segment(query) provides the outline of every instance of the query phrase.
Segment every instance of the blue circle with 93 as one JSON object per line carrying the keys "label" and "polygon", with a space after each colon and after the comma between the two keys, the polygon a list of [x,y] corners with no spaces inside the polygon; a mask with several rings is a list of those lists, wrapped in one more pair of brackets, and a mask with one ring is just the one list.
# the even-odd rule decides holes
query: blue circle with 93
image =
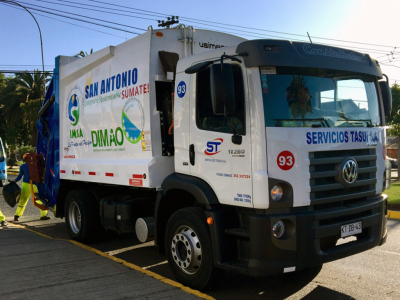
{"label": "blue circle with 93", "polygon": [[186,92],[186,85],[184,81],[182,81],[178,84],[177,89],[177,94],[179,98],[185,97],[184,96]]}

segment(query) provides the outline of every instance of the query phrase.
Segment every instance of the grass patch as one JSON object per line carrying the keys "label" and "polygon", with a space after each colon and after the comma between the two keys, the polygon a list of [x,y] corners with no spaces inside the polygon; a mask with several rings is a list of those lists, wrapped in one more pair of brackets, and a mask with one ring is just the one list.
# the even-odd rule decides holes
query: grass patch
{"label": "grass patch", "polygon": [[383,191],[385,192],[383,193],[388,195],[388,203],[391,204],[400,204],[400,183],[392,183],[390,189]]}

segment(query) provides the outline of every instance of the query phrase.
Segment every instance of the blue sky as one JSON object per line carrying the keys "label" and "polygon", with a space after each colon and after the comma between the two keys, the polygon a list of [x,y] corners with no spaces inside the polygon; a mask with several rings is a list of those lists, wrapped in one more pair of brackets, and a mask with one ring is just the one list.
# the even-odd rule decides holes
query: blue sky
{"label": "blue sky", "polygon": [[[400,46],[399,21],[400,1],[392,0],[347,0],[325,1],[308,0],[298,1],[281,0],[213,1],[208,0],[196,1],[160,1],[94,0],[17,0],[23,5],[29,7],[37,19],[42,31],[46,70],[51,70],[54,63],[54,57],[58,55],[74,55],[83,50],[89,52],[92,47],[96,51],[110,45],[117,45],[137,35],[36,11],[33,8],[52,12],[83,20],[99,23],[138,33],[142,33],[150,25],[158,29],[156,20],[163,18],[154,14],[178,15],[182,18],[181,23],[195,27],[227,32],[250,39],[264,38],[297,39],[307,41],[307,30],[311,36],[314,43],[325,43],[368,53],[382,63],[382,69],[392,81],[397,80],[400,84]],[[2,4],[0,0],[0,18],[2,25],[0,33],[0,70],[41,68],[40,40],[37,27],[33,19],[27,12]],[[255,28],[249,29],[215,24],[210,21],[239,26]],[[95,18],[125,25],[109,24],[88,18]],[[105,10],[97,6],[107,7],[107,13],[96,12],[89,9]],[[183,19],[184,17],[202,20],[203,25],[198,21]],[[112,12],[130,15],[130,17],[110,14]],[[318,39],[322,37],[341,41]],[[266,32],[262,30],[276,31],[281,33]],[[395,51],[395,55],[388,55],[391,51]],[[66,5],[78,6],[82,8],[64,6]],[[134,10],[128,8],[144,10],[149,12]],[[343,41],[353,41],[358,43],[348,43]],[[99,2],[112,3],[110,5]]]}

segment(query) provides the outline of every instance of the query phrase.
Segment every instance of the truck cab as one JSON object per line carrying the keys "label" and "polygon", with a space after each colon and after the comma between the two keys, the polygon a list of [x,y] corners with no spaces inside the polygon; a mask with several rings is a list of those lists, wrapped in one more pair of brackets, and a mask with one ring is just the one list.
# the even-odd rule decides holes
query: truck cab
{"label": "truck cab", "polygon": [[[244,273],[256,276],[289,272],[324,263],[363,251],[384,243],[386,239],[386,216],[387,196],[382,194],[387,186],[385,151],[385,118],[390,115],[391,101],[387,81],[379,81],[383,78],[378,62],[361,53],[319,45],[276,40],[245,41],[238,45],[192,56],[179,61],[177,68],[174,114],[175,118],[175,169],[177,173],[196,178],[205,182],[215,194],[218,204],[212,202],[205,214],[213,218],[216,229],[210,233],[215,247],[214,260],[219,267],[228,269],[233,266]],[[216,232],[224,232],[223,238]]]}

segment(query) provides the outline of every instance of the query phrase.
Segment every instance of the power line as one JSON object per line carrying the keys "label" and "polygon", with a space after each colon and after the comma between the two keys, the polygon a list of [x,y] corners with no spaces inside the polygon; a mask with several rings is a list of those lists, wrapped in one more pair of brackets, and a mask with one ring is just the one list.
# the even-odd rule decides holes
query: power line
{"label": "power line", "polygon": [[[232,28],[228,28],[219,26],[216,27],[238,31],[243,32],[248,34],[251,33],[255,36],[260,36],[264,37],[266,36],[270,37],[285,38],[280,36],[267,35],[263,35],[259,33],[251,32]],[[364,48],[345,45],[344,47],[348,48],[366,50],[371,53],[379,54],[387,52],[383,50]],[[338,40],[326,38],[314,37],[315,38],[325,39],[330,40],[346,42],[352,43],[353,42],[342,40]],[[72,6],[65,4],[59,4],[52,2],[44,0],[35,0],[60,5]],[[361,43],[355,42],[353,43],[372,45],[383,47],[390,47],[388,46],[384,46],[375,44]],[[249,27],[239,26],[226,24],[224,25],[228,26],[232,26],[242,28],[251,28]],[[121,7],[128,8],[134,10],[145,11],[143,10],[137,9],[119,5]],[[339,47],[344,45],[328,44],[324,44],[326,45]],[[76,2],[61,0],[56,0],[58,1],[70,3],[76,3]],[[210,25],[195,21],[195,23],[199,23],[206,26],[210,26]],[[273,31],[259,29],[254,30],[258,30],[270,32],[275,32]],[[100,1],[92,1],[95,2],[104,3],[110,5],[110,4]],[[108,8],[101,6],[94,6],[97,7],[110,9],[112,8]],[[210,23],[223,24],[225,23],[212,22]],[[192,20],[198,20],[200,19],[186,18]],[[135,17],[137,16],[130,16],[124,14],[124,16]],[[77,8],[81,8],[83,7],[71,6]],[[290,33],[278,32],[284,34],[288,34]],[[298,36],[302,36],[307,37],[304,35],[296,35]],[[296,40],[299,41],[306,42],[303,40]],[[84,9],[90,9],[89,7]],[[122,15],[121,13],[116,15]],[[232,33],[231,31],[226,33]],[[92,9],[90,10],[99,11]],[[99,12],[104,12],[103,10]],[[150,12],[149,10],[145,12]],[[105,22],[109,22],[104,20],[103,20]],[[236,32],[233,34],[237,34]],[[290,34],[295,35],[297,34]],[[41,7],[43,6],[38,6]],[[111,12],[106,12],[109,13]],[[151,12],[154,13],[156,12]],[[160,13],[155,13],[158,14]],[[144,18],[147,19],[149,18]],[[153,19],[148,19],[151,20]]]}
{"label": "power line", "polygon": [[[236,28],[235,32],[236,31],[248,33],[252,33],[257,35],[255,36],[262,36],[262,37],[266,36],[260,33],[255,33],[247,31],[242,30],[238,30]],[[124,14],[120,14],[108,12],[104,12],[106,13],[108,13],[120,15],[131,17],[135,17],[136,19],[136,16],[132,16]],[[38,1],[56,4],[53,2],[44,0],[35,0]],[[71,3],[75,3],[77,2],[66,1],[60,0],[56,0],[58,1]],[[105,11],[102,11],[93,9],[84,7],[86,8],[84,9],[98,11],[103,12]],[[274,37],[281,38],[280,36],[266,35],[270,37]],[[71,5],[64,4],[58,4],[56,5],[72,6]],[[144,19],[155,21],[157,20],[145,18]],[[222,28],[229,29],[229,28],[218,26],[216,26]],[[81,8],[83,7],[71,6],[74,7],[77,8]],[[201,23],[201,24],[205,25],[209,25],[207,24],[205,24]],[[100,8],[104,8],[106,7],[102,7]],[[302,40],[297,40],[300,41]],[[118,11],[120,11],[119,9]]]}
{"label": "power line", "polygon": [[[117,8],[112,8],[101,6],[95,5],[91,5],[91,7],[102,8],[109,10],[124,12],[126,12],[126,10],[116,9]],[[156,17],[164,17],[164,15],[162,15],[155,13],[150,14],[144,13],[142,13],[130,12],[135,14],[146,15]],[[54,0],[56,1],[68,3],[82,5],[84,4],[76,2],[71,1],[61,0]],[[37,1],[45,1],[43,0],[34,0]],[[86,6],[84,9],[88,9]],[[60,3],[59,5],[61,5]]]}
{"label": "power line", "polygon": [[[154,19],[140,17],[129,15],[118,13],[107,11],[99,10],[88,7],[82,7],[66,4],[56,3],[51,1],[41,0],[35,0],[38,1],[53,4],[63,6],[71,7],[88,10],[100,12],[117,15],[130,17],[133,18],[145,19],[146,20],[157,21]],[[65,2],[70,2],[68,1],[62,1]],[[76,2],[71,2],[74,3]]]}
{"label": "power line", "polygon": [[[311,36],[311,38],[315,39],[321,39],[335,41],[360,44],[376,46],[381,47],[389,47],[394,48],[391,46],[385,46],[381,45],[373,44],[358,42],[353,42],[349,41],[326,38]],[[280,32],[266,30],[247,27],[240,26],[236,26],[236,27],[256,30],[276,33],[285,34],[304,37],[308,38],[308,36],[306,35],[295,34]],[[197,21],[192,21],[190,22],[198,23],[202,25],[210,26],[212,25],[202,23],[206,21],[201,22]],[[353,48],[363,49],[367,49],[369,48],[363,48],[352,46],[346,46],[344,47]],[[215,27],[227,29],[231,30],[234,28],[228,28],[220,26],[215,26]],[[377,51],[386,52],[388,51],[376,49],[369,49],[370,50]],[[186,20],[184,19],[190,20],[190,18],[180,17],[181,20]],[[235,26],[221,23],[216,23],[218,24],[222,24],[228,26]],[[246,31],[235,29],[236,31],[249,32],[247,31]],[[207,21],[209,23],[215,23],[211,21]]]}
{"label": "power line", "polygon": [[[148,30],[144,29],[128,25],[104,20],[96,18],[94,18],[82,15],[64,11],[58,10],[53,8],[51,9],[58,12],[70,14],[76,16],[90,19],[103,22],[108,23],[115,25],[127,27],[134,29],[138,29],[141,30],[146,31]],[[33,5],[36,7],[38,7],[44,9],[48,9],[47,7],[39,6],[41,5],[36,5],[29,3],[28,3],[21,1],[17,2],[19,3],[23,3],[29,5]],[[30,8],[43,12],[48,13],[52,13],[50,12],[49,12],[34,8],[30,7]]]}
{"label": "power line", "polygon": [[380,63],[384,63],[397,61],[400,60],[400,58],[395,58],[391,59],[388,59],[380,61]]}
{"label": "power line", "polygon": [[399,52],[396,52],[392,51],[382,56],[378,57],[378,59],[382,57],[388,56],[392,55],[392,56],[396,54],[396,55],[399,54],[400,54]]}
{"label": "power line", "polygon": [[[296,34],[278,31],[275,31],[262,29],[230,24],[223,23],[198,19],[181,16],[180,19],[187,20],[191,21],[191,20],[210,23],[240,28],[256,30],[269,32],[289,35],[305,37],[309,37],[306,35]],[[310,36],[313,38],[318,39],[322,39],[341,42],[349,43],[353,43],[373,46],[384,47],[395,48],[397,47],[391,46],[383,45],[368,43],[359,42],[351,41],[336,39],[322,37]],[[157,13],[152,11],[137,9],[138,8],[129,7],[121,5],[111,4],[102,1],[94,0],[88,0],[88,1],[100,3],[109,5],[115,7],[115,6],[120,7],[127,8],[133,10],[148,12],[162,15],[166,16],[170,16],[171,15]],[[60,1],[62,0],[57,0]]]}
{"label": "power line", "polygon": [[[346,49],[357,49],[366,50],[371,53],[380,54],[388,52],[384,50],[366,48],[358,47],[354,46],[342,45],[331,44],[323,43],[320,45],[324,45],[338,47],[343,47]],[[285,38],[285,37],[269,35],[265,35],[260,33],[251,32],[253,33],[249,35],[252,36],[254,36],[259,37],[257,36],[266,37],[270,37]],[[291,41],[297,41],[304,42],[308,42],[307,40],[291,39]],[[235,32],[223,31],[219,31],[225,33],[236,34]],[[196,27],[200,29],[211,30],[208,28],[200,27]],[[208,26],[210,25],[202,24]],[[223,28],[225,27],[221,27],[219,28]]]}
{"label": "power line", "polygon": [[[0,64],[0,66],[4,67],[4,66],[8,67],[13,66],[41,66],[43,65],[6,65]],[[43,66],[53,67],[55,66],[53,65],[45,65]]]}
{"label": "power line", "polygon": [[[34,8],[28,6],[26,6],[32,10],[38,11],[54,15],[78,21],[92,24],[108,28],[125,32],[139,35],[141,34],[134,32],[126,30],[119,28],[106,25],[93,22],[85,20],[83,20],[71,17],[58,14]],[[7,5],[6,3],[0,2],[0,4]],[[15,8],[17,7],[12,7]]]}
{"label": "power line", "polygon": [[[78,27],[84,28],[90,30],[105,34],[112,36],[118,37],[123,39],[127,39],[124,37],[109,33],[95,29],[87,27],[80,25],[65,21],[61,20],[48,16],[42,14],[37,12],[34,13],[39,16],[40,16],[54,20],[68,24]],[[22,9],[17,7],[13,7],[11,8],[16,8],[20,10],[22,10]]]}
{"label": "power line", "polygon": [[[33,70],[0,70],[0,73],[8,74],[17,73],[19,74],[20,73],[37,74],[41,74],[44,73],[41,71]],[[53,71],[45,71],[45,73],[52,74],[53,74]]]}
{"label": "power line", "polygon": [[117,6],[130,9],[133,10],[135,10],[145,12],[154,13],[160,15],[162,17],[164,17],[171,16],[171,15],[159,13],[146,10],[139,9],[125,6],[121,5],[117,5],[108,3],[107,2],[92,0],[88,0],[88,1],[100,3],[105,4],[112,6]]}
{"label": "power line", "polygon": [[[108,12],[103,11],[85,7],[84,9],[108,13],[125,16],[137,18],[139,18],[139,17],[123,14]],[[55,5],[69,6],[77,8],[83,8],[81,7],[73,6],[66,4],[58,4],[50,1],[42,0],[35,0],[38,1],[50,3],[57,4]],[[255,33],[253,32],[236,29],[234,29],[235,31],[240,32],[257,34],[259,36],[267,36],[260,33]],[[70,3],[77,3],[75,2],[61,0],[56,0],[58,1]],[[223,28],[225,29],[232,30],[232,28],[228,28],[220,26],[213,26],[216,27]],[[199,23],[199,24],[208,26],[210,25],[199,22],[193,22],[195,23]],[[266,35],[272,37],[282,38],[283,37],[271,35]],[[157,21],[157,20],[146,18],[140,18],[143,19],[151,20],[153,21]],[[104,7],[100,6],[93,6],[95,7],[99,7],[109,9],[109,8]],[[119,11],[121,10],[116,10]],[[136,12],[131,12],[134,13]]]}
{"label": "power line", "polygon": [[[307,36],[305,35],[288,33],[284,32],[267,30],[249,27],[234,25],[204,20],[184,17],[181,17],[182,20],[191,20],[191,22],[198,23],[207,26],[212,26],[208,24],[211,23],[228,26],[234,27],[236,28],[229,28],[218,26],[213,26],[216,27],[223,28],[225,29],[238,31],[260,35],[261,34],[242,30],[234,29],[237,28],[242,28],[270,32],[283,34],[303,37],[307,38]],[[381,54],[386,52],[386,50],[372,49],[368,48],[364,48],[346,45],[345,46],[341,45],[329,44],[324,44],[326,45],[339,47],[341,46],[345,48],[351,48],[355,49],[368,50],[368,52],[377,54]],[[389,47],[393,48],[393,46],[380,45],[376,44],[357,42],[342,40],[328,38],[318,37],[313,37],[313,38],[330,40],[333,41],[338,41],[348,43],[352,43],[370,45],[380,47]],[[119,5],[115,5],[117,6],[127,8],[132,10],[145,11],[134,8],[120,5]],[[89,0],[89,1],[107,4],[108,5],[112,5],[101,1]],[[280,36],[266,35],[272,37],[285,38]],[[157,12],[147,11],[146,12],[156,13]],[[207,24],[201,23],[203,22],[207,22]],[[63,0],[56,0],[59,1],[65,1]],[[299,41],[304,41],[302,40],[296,40]],[[113,7],[115,6],[113,3]]]}
{"label": "power line", "polygon": [[391,65],[387,64],[381,63],[382,65],[390,67],[400,68],[400,66]]}
{"label": "power line", "polygon": [[[304,35],[294,34],[276,31],[265,30],[261,29],[254,28],[227,24],[210,21],[209,23],[221,24],[223,25],[240,28],[245,28],[269,32],[274,32],[284,34],[307,37]],[[266,35],[259,33],[251,32],[232,28],[230,29],[236,32],[226,32],[224,33],[237,34],[238,31],[246,33],[246,35],[255,36],[284,38],[280,36]],[[344,47],[356,49],[366,50],[371,53],[380,54],[385,50],[364,48],[345,45]],[[82,16],[88,18],[105,22],[138,29],[146,31],[144,29],[130,26],[99,19]],[[116,6],[127,8],[133,10],[143,11],[148,12],[159,15],[168,16],[168,15],[145,10],[138,9],[120,5]],[[83,22],[85,21],[61,15],[50,12],[37,9],[31,8],[32,9],[46,13],[68,18],[79,21]],[[88,23],[109,28],[123,31],[131,33],[134,33],[132,32],[109,26],[86,21]],[[353,43],[363,44],[372,45],[382,47],[391,47],[393,46],[388,46],[373,44],[355,42]],[[326,38],[314,37],[315,38],[346,42],[351,43],[353,42],[342,40],[338,40]],[[50,1],[40,0],[35,0],[54,4],[58,5],[71,6],[66,4],[58,4]],[[60,0],[56,0],[62,2],[78,4],[78,3],[70,1]],[[184,17],[180,19],[183,19],[204,21],[199,19],[189,18]],[[107,4],[108,5],[112,5],[101,1],[90,0],[89,1]],[[324,45],[339,47],[344,45],[326,44]],[[93,6],[107,9],[111,9],[113,8],[107,8],[103,6]],[[211,26],[200,22],[194,22],[202,24],[206,26]],[[67,12],[53,9],[63,13],[67,13]],[[307,42],[303,40],[292,40],[296,41]],[[82,7],[72,6],[73,7],[82,9]],[[81,16],[81,15],[70,13],[77,16]],[[124,16],[135,17],[135,16],[124,15]],[[45,8],[39,5],[34,6]],[[96,11],[105,12],[103,11],[97,10],[91,9]],[[383,57],[390,54],[386,54],[380,57]],[[226,28],[226,27],[217,26],[217,27]],[[76,26],[75,24],[69,23],[70,24]],[[89,7],[84,9],[90,9]],[[112,9],[119,11],[117,9]],[[205,28],[203,29],[210,30]],[[58,20],[62,22],[64,21]]]}
{"label": "power line", "polygon": [[[358,49],[364,50],[366,50],[370,53],[380,54],[384,51],[382,50],[371,49],[358,47],[350,46],[346,46],[348,47],[344,49],[357,49],[357,51],[361,51]],[[283,37],[276,36],[266,35],[259,33],[254,33],[250,34],[247,34],[247,36],[262,37],[276,37],[281,38]],[[335,47],[339,47],[343,45],[328,44],[322,43],[324,44],[318,44],[321,45],[330,46]],[[231,31],[227,31],[223,30],[225,31],[219,31],[219,32],[231,34],[236,34],[236,33]],[[307,42],[307,40],[291,39],[291,41]],[[209,28],[201,27],[195,27],[199,29],[210,30]],[[379,51],[380,52],[375,52],[375,51]]]}

